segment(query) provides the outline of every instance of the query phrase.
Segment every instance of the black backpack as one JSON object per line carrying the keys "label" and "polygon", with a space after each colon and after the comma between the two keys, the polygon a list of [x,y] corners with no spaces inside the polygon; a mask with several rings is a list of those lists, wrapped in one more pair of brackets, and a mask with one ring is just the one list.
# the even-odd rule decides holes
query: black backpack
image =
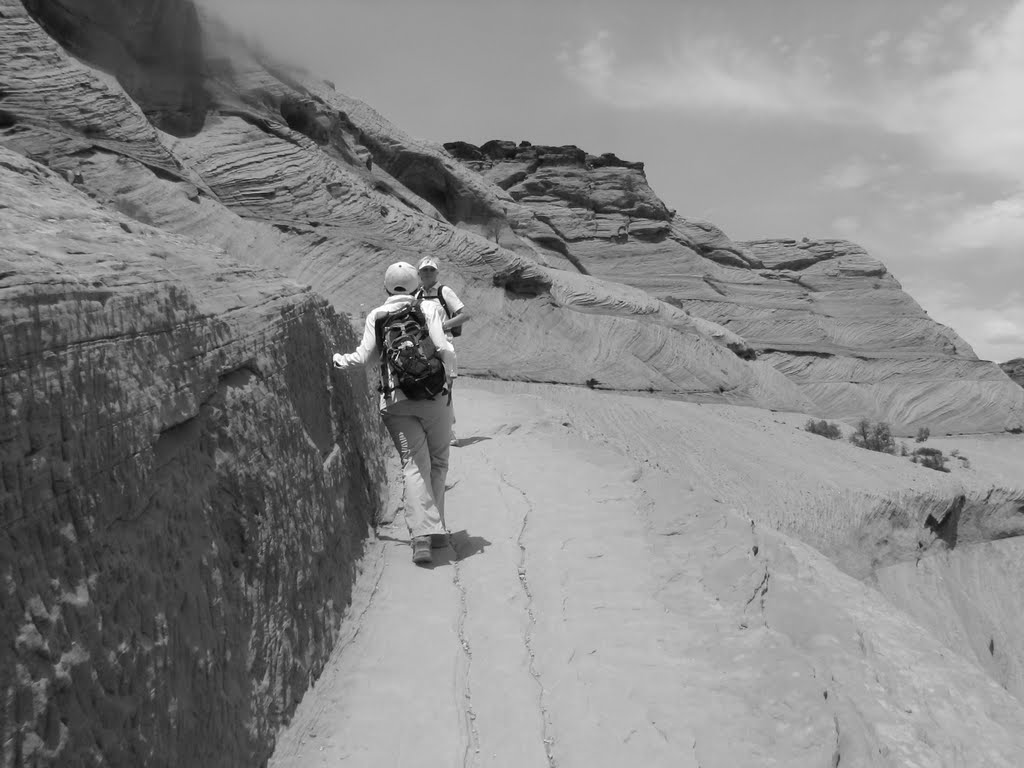
{"label": "black backpack", "polygon": [[426,319],[421,306],[422,302],[418,299],[388,312],[378,318],[375,325],[377,345],[380,351],[382,367],[382,392],[390,392],[399,389],[411,400],[433,399],[444,391],[446,380],[444,367],[429,336]]}
{"label": "black backpack", "polygon": [[[418,288],[413,294],[414,298],[421,300],[438,300],[446,315],[450,319],[454,316],[443,296],[444,285],[438,285],[436,288],[436,296],[425,296],[423,287]],[[462,326],[450,328],[450,332],[453,337],[459,337],[462,333]]]}

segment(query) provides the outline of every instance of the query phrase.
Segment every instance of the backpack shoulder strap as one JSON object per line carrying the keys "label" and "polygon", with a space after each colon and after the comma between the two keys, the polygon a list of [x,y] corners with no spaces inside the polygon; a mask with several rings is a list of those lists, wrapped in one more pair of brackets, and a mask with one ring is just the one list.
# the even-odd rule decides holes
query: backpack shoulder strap
{"label": "backpack shoulder strap", "polygon": [[447,316],[451,318],[452,314],[445,299],[444,298],[443,293],[445,286],[440,284],[437,289],[437,297]]}
{"label": "backpack shoulder strap", "polygon": [[391,374],[384,346],[384,327],[391,313],[387,311],[380,313],[375,320],[375,338],[379,357],[380,373],[381,379],[379,387],[379,391],[385,395],[395,389],[391,383]]}

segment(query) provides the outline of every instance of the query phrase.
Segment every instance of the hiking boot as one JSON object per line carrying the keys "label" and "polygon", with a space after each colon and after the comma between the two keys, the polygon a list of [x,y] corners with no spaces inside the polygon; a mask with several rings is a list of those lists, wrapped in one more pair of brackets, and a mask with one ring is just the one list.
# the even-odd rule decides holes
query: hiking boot
{"label": "hiking boot", "polygon": [[440,549],[448,546],[450,537],[448,532],[436,533],[430,534],[431,548],[434,549]]}
{"label": "hiking boot", "polygon": [[412,557],[412,561],[417,564],[429,564],[432,562],[431,545],[431,536],[417,536],[412,539],[412,546],[413,550]]}

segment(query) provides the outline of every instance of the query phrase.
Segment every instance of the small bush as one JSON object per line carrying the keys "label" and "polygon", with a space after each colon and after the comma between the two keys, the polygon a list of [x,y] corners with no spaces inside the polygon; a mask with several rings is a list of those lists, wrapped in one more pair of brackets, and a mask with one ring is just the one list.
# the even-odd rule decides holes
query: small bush
{"label": "small bush", "polygon": [[810,433],[826,437],[833,440],[842,438],[842,433],[840,428],[837,424],[828,422],[825,420],[819,420],[809,419],[803,428]]}
{"label": "small bush", "polygon": [[938,471],[947,472],[951,471],[945,465],[947,460],[940,449],[922,447],[916,449],[911,459],[914,463],[918,463],[925,467]]}
{"label": "small bush", "polygon": [[850,441],[859,447],[878,452],[895,453],[895,442],[888,424],[884,422],[871,423],[868,419],[861,419],[858,423],[855,430],[850,436]]}
{"label": "small bush", "polygon": [[907,444],[901,440],[899,450],[899,455],[905,457],[910,455],[910,451]]}
{"label": "small bush", "polygon": [[915,442],[920,443],[926,442],[930,436],[930,431],[928,427],[923,427],[918,430]]}

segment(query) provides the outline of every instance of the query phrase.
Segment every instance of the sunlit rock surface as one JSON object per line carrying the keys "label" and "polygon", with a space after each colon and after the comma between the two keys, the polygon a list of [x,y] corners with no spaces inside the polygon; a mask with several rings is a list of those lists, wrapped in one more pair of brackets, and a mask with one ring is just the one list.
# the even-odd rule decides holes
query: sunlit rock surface
{"label": "sunlit rock surface", "polygon": [[[584,440],[609,445],[645,468],[682,464],[700,475],[705,495],[730,510],[691,518],[687,483],[669,486],[653,528],[663,582],[692,586],[673,606],[699,605],[715,623],[714,593],[737,616],[755,615],[756,632],[730,635],[729,657],[706,651],[717,635],[699,631],[674,648],[707,678],[675,678],[704,693],[745,653],[737,687],[770,672],[758,659],[772,659],[801,678],[766,707],[742,701],[753,736],[731,731],[751,755],[772,756],[777,714],[792,759],[885,765],[889,756],[969,755],[968,764],[1014,765],[1021,717],[999,686],[1019,691],[1016,626],[992,595],[963,610],[992,578],[995,592],[1019,590],[1011,545],[1020,534],[1020,482],[968,482],[966,466],[950,477],[893,457],[880,457],[798,431],[804,415],[779,431],[730,404],[841,418],[883,418],[904,431],[975,432],[1021,428],[1024,391],[921,310],[880,264],[854,245],[834,240],[734,242],[713,225],[671,212],[646,184],[642,164],[568,147],[436,145],[411,138],[368,106],[309,76],[269,62],[183,0],[40,3],[0,2],[0,314],[2,566],[2,755],[12,764],[255,765],[330,653],[366,525],[384,505],[377,416],[361,374],[330,375],[329,353],[353,347],[365,312],[382,301],[381,276],[388,262],[431,254],[476,316],[458,343],[462,372],[517,382],[556,382],[687,398],[683,420],[664,420],[658,398],[612,408],[581,386],[529,396],[594,405],[571,416]],[[538,501],[561,477],[557,451],[548,444],[496,457],[498,489],[537,482]],[[625,535],[639,535],[630,505],[640,474],[615,480],[601,519]],[[585,554],[564,561],[553,548],[533,576],[550,585],[598,566]],[[771,563],[779,602],[752,600],[767,572],[747,549],[750,520]],[[843,678],[835,718],[816,706],[823,664]],[[692,752],[704,764],[737,765],[711,740]],[[556,621],[541,666],[565,670]],[[631,537],[632,557],[615,560],[627,576],[647,552]],[[873,583],[916,618],[887,609]],[[996,451],[976,464],[1020,466]],[[919,556],[938,557],[933,568],[906,573]],[[660,690],[661,678],[647,669],[643,692]],[[996,547],[999,556],[970,558],[971,547]],[[580,463],[618,461],[600,448]],[[554,547],[555,527],[529,544]],[[937,609],[919,598],[933,589]]]}
{"label": "sunlit rock surface", "polygon": [[[468,169],[495,183],[534,214],[532,218],[513,211],[506,216],[512,229],[535,245],[552,265],[635,286],[740,335],[767,362],[797,384],[816,412],[836,418],[884,420],[908,433],[924,425],[937,432],[980,432],[1016,428],[1024,418],[1024,401],[994,364],[980,361],[956,332],[931,320],[880,263],[854,244],[835,240],[773,240],[734,242],[710,223],[689,220],[667,209],[646,183],[642,164],[625,162],[611,155],[593,156],[576,147],[545,147],[492,140],[478,148],[460,141],[444,145]],[[501,236],[498,222],[490,229]]]}
{"label": "sunlit rock surface", "polygon": [[381,503],[385,482],[376,415],[364,385],[332,377],[325,363],[333,349],[355,343],[349,326],[309,289],[265,270],[241,265],[224,253],[106,211],[53,172],[0,147],[0,582],[0,688],[7,703],[0,718],[0,765],[255,765],[265,758],[277,729],[325,662],[349,593],[367,527]]}
{"label": "sunlit rock surface", "polygon": [[[485,159],[461,162],[440,147],[410,138],[364,104],[338,93],[324,82],[263,63],[223,26],[210,20],[203,25],[209,110],[200,130],[177,130],[177,137],[150,127],[151,103],[132,101],[136,81],[123,86],[63,53],[27,13],[10,3],[8,29],[37,45],[5,46],[7,145],[61,170],[95,197],[144,222],[201,237],[243,260],[274,266],[313,286],[356,322],[381,299],[379,271],[390,260],[432,253],[444,262],[443,276],[478,313],[460,345],[463,371],[484,376],[581,384],[822,413],[839,418],[882,417],[907,430],[924,423],[937,432],[1014,428],[1024,407],[1024,393],[1001,389],[1009,383],[992,366],[975,362],[955,335],[929,321],[917,307],[913,326],[896,332],[882,320],[864,319],[821,331],[828,308],[808,312],[805,288],[779,293],[781,261],[761,246],[735,244],[710,224],[685,220],[667,209],[646,185],[641,164],[587,154],[576,148],[515,147],[501,142],[462,151]],[[913,362],[857,358],[898,334],[913,350],[922,337],[953,338],[946,357],[920,356]],[[161,93],[187,94],[191,69],[160,72]],[[830,355],[810,366],[797,341],[805,336],[811,352]],[[866,279],[849,254],[837,272]],[[80,52],[88,35],[80,29],[64,44]],[[893,302],[913,304],[889,279]],[[38,10],[47,28],[61,30],[50,11]],[[177,91],[166,84],[176,71],[182,86]],[[126,51],[139,43],[129,35]]]}

